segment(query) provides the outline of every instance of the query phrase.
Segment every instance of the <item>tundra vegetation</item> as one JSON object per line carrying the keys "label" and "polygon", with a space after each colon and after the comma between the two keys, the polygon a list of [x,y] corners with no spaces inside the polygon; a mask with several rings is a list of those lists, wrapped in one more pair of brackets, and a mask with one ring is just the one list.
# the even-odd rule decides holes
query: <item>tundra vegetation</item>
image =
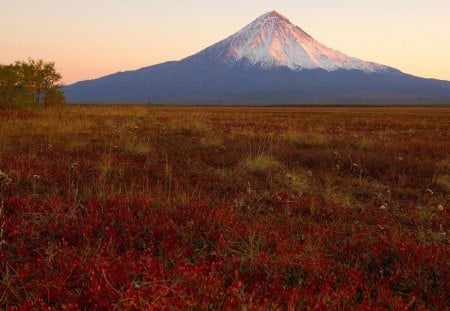
{"label": "tundra vegetation", "polygon": [[448,108],[221,108],[134,106],[71,106],[27,111],[0,109],[0,309],[18,310],[35,309],[95,310],[102,309],[271,309],[308,310],[312,309],[443,310],[449,306],[449,276],[450,112]]}

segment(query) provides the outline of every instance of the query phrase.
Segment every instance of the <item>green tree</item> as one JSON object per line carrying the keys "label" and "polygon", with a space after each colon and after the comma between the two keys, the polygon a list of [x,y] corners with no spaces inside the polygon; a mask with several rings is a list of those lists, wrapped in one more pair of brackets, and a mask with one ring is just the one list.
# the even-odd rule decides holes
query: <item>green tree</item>
{"label": "green tree", "polygon": [[61,90],[61,84],[59,84],[61,76],[56,70],[53,63],[30,59],[27,62],[19,61],[9,65],[0,65],[0,107],[23,106],[33,105],[35,106],[52,105],[65,103],[64,95]]}
{"label": "green tree", "polygon": [[16,65],[0,65],[0,107],[13,106],[17,105],[19,98],[21,94]]}

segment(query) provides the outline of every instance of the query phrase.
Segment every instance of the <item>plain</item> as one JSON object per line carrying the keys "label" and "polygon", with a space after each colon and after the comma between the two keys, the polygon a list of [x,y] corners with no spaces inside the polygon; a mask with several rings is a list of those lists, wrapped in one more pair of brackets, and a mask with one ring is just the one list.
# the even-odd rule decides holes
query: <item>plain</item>
{"label": "plain", "polygon": [[448,201],[450,192],[450,111],[448,107],[422,108],[418,107],[236,108],[129,106],[71,106],[30,111],[0,110],[0,308],[21,309],[172,309],[329,309],[445,309],[449,303],[449,223]]}

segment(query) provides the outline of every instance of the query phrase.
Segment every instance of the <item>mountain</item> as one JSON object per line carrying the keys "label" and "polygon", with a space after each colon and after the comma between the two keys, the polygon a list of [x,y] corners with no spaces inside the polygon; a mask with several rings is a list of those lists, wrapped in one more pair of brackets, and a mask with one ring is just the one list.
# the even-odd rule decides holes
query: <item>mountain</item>
{"label": "mountain", "polygon": [[326,103],[450,103],[450,82],[416,77],[387,66],[354,58],[332,49],[320,43],[279,13],[272,11],[261,16],[238,32],[196,54],[181,60],[147,67],[132,71],[120,72],[93,80],[82,81],[65,87],[64,92],[70,102],[96,103],[121,102],[125,103],[224,104],[303,104]]}
{"label": "mountain", "polygon": [[300,28],[295,26],[287,19],[278,13],[274,11],[263,15],[237,33],[197,54],[193,58],[209,58],[231,63],[242,60],[265,69],[270,69],[278,67],[287,67],[292,70],[297,71],[305,69],[323,69],[327,71],[332,71],[340,69],[353,70],[361,70],[365,72],[384,72],[390,68],[373,63],[366,62],[348,56],[338,51],[333,50],[323,45],[315,40]]}

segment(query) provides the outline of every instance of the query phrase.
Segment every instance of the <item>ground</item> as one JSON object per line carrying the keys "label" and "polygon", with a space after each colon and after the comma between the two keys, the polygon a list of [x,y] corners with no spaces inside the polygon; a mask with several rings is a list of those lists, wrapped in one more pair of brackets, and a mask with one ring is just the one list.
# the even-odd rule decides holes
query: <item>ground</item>
{"label": "ground", "polygon": [[41,309],[223,309],[227,310],[270,309],[306,310],[311,309],[445,309],[450,304],[449,277],[450,112],[450,108],[352,108],[231,108],[127,106],[70,106],[30,111],[0,111],[0,272],[0,308],[14,310]]}

